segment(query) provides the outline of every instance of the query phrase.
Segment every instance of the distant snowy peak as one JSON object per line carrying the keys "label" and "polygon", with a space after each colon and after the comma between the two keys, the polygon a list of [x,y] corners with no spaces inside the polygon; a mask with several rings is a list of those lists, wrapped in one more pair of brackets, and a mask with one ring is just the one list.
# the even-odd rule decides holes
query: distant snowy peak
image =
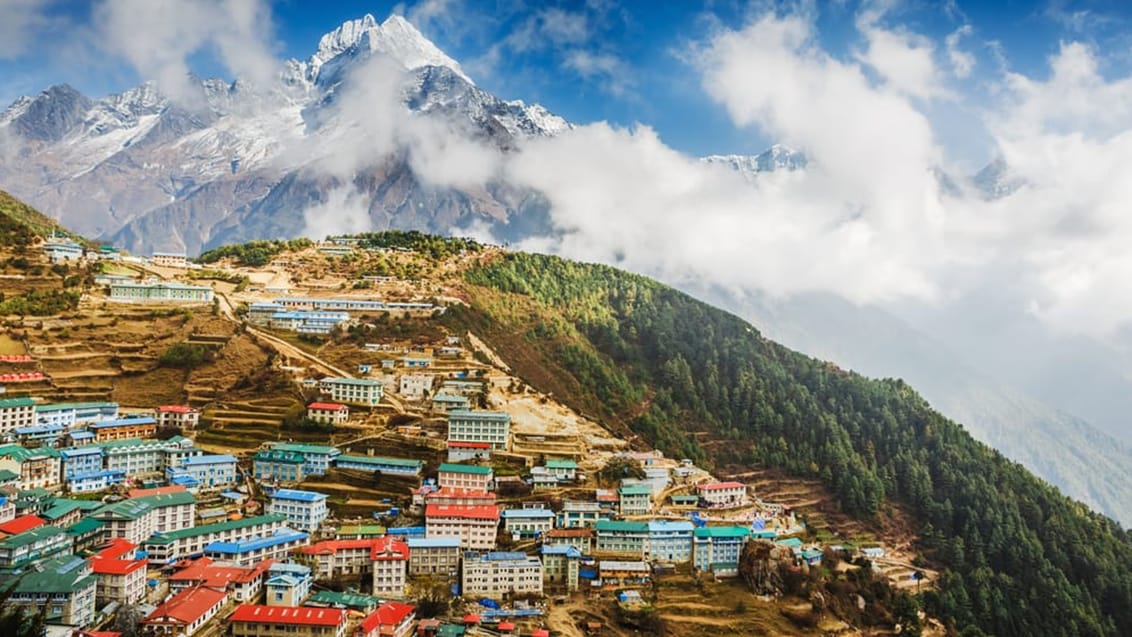
{"label": "distant snowy peak", "polygon": [[1016,174],[1003,158],[998,157],[975,174],[971,179],[972,184],[985,199],[997,199],[1009,196],[1026,184],[1025,180]]}
{"label": "distant snowy peak", "polygon": [[385,55],[399,63],[408,71],[427,66],[439,66],[449,68],[470,84],[475,84],[462,70],[458,62],[451,58],[425,37],[410,23],[399,15],[392,15],[379,25],[372,15],[368,14],[362,18],[348,21],[321,37],[316,53],[308,60],[306,69],[308,80],[314,82],[324,79],[324,67],[335,71],[341,64],[332,63],[342,55],[353,57],[377,52]]}
{"label": "distant snowy peak", "polygon": [[703,163],[726,166],[745,176],[752,177],[759,173],[779,171],[791,171],[804,168],[807,164],[807,157],[801,152],[782,145],[777,144],[757,155],[713,155],[700,158]]}

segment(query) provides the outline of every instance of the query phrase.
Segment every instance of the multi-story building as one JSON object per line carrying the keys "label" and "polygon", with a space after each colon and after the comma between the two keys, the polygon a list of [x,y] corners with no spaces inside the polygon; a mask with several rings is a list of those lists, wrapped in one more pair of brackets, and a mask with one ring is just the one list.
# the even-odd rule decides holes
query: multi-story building
{"label": "multi-story building", "polygon": [[720,577],[732,577],[738,575],[738,566],[744,547],[751,537],[751,529],[741,526],[721,526],[719,527],[704,527],[695,529],[693,535],[694,567],[700,571],[709,571]]}
{"label": "multi-story building", "polygon": [[471,442],[486,442],[491,444],[493,450],[507,451],[510,447],[510,415],[504,412],[464,410],[453,410],[448,413],[448,441]]}
{"label": "multi-story building", "polygon": [[460,488],[444,487],[424,495],[424,501],[429,504],[464,505],[474,506],[481,505],[494,505],[496,501],[496,496],[493,492]]}
{"label": "multi-story building", "polygon": [[483,597],[502,599],[507,595],[526,594],[543,594],[543,579],[542,564],[539,559],[522,553],[489,552],[484,554],[466,553],[463,559],[461,594],[466,597]]}
{"label": "multi-story building", "polygon": [[16,444],[0,445],[0,470],[7,469],[19,476],[17,484],[19,488],[24,490],[39,489],[48,489],[58,486],[60,482],[60,454],[52,448],[46,448],[28,449]]}
{"label": "multi-story building", "polygon": [[568,592],[578,591],[580,564],[583,553],[577,547],[566,545],[543,545],[540,550],[543,567],[544,580],[549,586],[563,588]]}
{"label": "multi-story building", "polygon": [[415,616],[415,606],[396,602],[387,602],[382,604],[361,621],[354,633],[354,637],[408,637],[411,633]]}
{"label": "multi-story building", "polygon": [[157,420],[151,417],[136,417],[91,423],[87,428],[95,434],[95,441],[99,443],[137,438],[144,438],[154,435],[157,429]]}
{"label": "multi-story building", "polygon": [[386,537],[375,543],[371,552],[373,575],[373,594],[378,597],[399,599],[404,597],[406,593],[407,577],[410,558],[410,549],[406,541],[392,537]]}
{"label": "multi-story building", "polygon": [[701,500],[709,506],[716,507],[735,507],[744,505],[746,501],[746,486],[738,482],[732,481],[728,482],[716,482],[697,486],[697,491]]}
{"label": "multi-story building", "polygon": [[148,555],[151,565],[163,565],[191,555],[203,553],[205,547],[215,542],[238,542],[273,533],[285,527],[287,519],[281,515],[264,515],[182,529],[177,531],[155,533],[145,541],[143,545]]}
{"label": "multi-story building", "polygon": [[345,637],[348,624],[348,612],[344,609],[309,607],[294,607],[245,604],[238,606],[232,614],[227,618],[228,632],[232,637]]}
{"label": "multi-story building", "polygon": [[312,421],[324,424],[339,425],[347,423],[349,418],[349,409],[347,405],[338,403],[322,402],[311,402],[307,407],[307,417]]}
{"label": "multi-story building", "polygon": [[84,423],[114,420],[118,418],[118,404],[111,402],[84,402],[78,403],[42,404],[35,407],[35,415],[37,424],[44,425],[56,425],[69,429]]}
{"label": "multi-story building", "polygon": [[460,546],[461,542],[459,537],[435,537],[433,538],[410,538],[406,539],[410,552],[408,571],[409,577],[427,577],[443,580],[447,579],[454,580],[459,573],[461,551]]}
{"label": "multi-story building", "polygon": [[489,459],[491,455],[491,447],[490,443],[482,442],[472,442],[450,441],[447,444],[448,453],[447,461],[451,463],[456,463],[470,461],[481,461]]}
{"label": "multi-story building", "polygon": [[253,475],[257,481],[266,482],[301,482],[306,475],[305,469],[306,459],[302,453],[275,449],[258,450],[253,456]]}
{"label": "multi-story building", "polygon": [[22,567],[58,554],[70,553],[73,545],[73,540],[65,531],[53,526],[39,526],[30,530],[4,538],[0,542],[0,569],[12,570]]}
{"label": "multi-story building", "polygon": [[197,303],[212,303],[215,296],[211,287],[190,285],[173,282],[117,282],[110,285],[110,299],[118,301],[148,303],[146,302]]}
{"label": "multi-story building", "polygon": [[651,491],[648,487],[640,486],[623,486],[618,489],[619,507],[620,514],[626,516],[647,514],[651,509]]}
{"label": "multi-story building", "polygon": [[143,559],[133,559],[136,554],[137,545],[117,537],[90,558],[93,573],[99,577],[96,592],[97,603],[100,607],[111,602],[117,602],[123,604],[133,604],[145,597],[146,571],[147,562]]}
{"label": "multi-story building", "polygon": [[19,397],[17,398],[0,398],[0,436],[7,434],[16,428],[32,426],[36,423],[36,402],[29,398]]}
{"label": "multi-story building", "polygon": [[647,558],[656,561],[671,563],[683,563],[692,560],[692,543],[694,524],[689,521],[654,520],[647,523],[648,527],[648,535]]}
{"label": "multi-story building", "polygon": [[234,542],[214,542],[204,547],[205,556],[245,567],[270,559],[276,560],[285,559],[290,552],[309,543],[309,534],[288,528],[281,528],[271,534]]}
{"label": "multi-story building", "polygon": [[108,504],[92,512],[89,517],[104,523],[104,532],[109,538],[120,537],[136,544],[142,544],[155,533],[166,533],[194,527],[196,508],[196,499],[190,492],[176,492],[136,498]]}
{"label": "multi-story building", "polygon": [[311,566],[316,579],[331,579],[372,573],[372,563],[371,556],[376,545],[383,541],[383,537],[361,539],[320,541],[299,549],[297,559]]}
{"label": "multi-story building", "polygon": [[200,557],[186,564],[182,562],[176,566],[184,566],[168,577],[169,589],[175,593],[188,589],[202,586],[228,592],[233,600],[239,602],[246,602],[258,600],[266,579],[268,570],[276,563],[272,560],[265,560],[247,567],[232,566],[228,564],[219,564],[207,557]]}
{"label": "multi-story building", "polygon": [[370,472],[379,472],[398,475],[413,476],[419,475],[423,467],[423,461],[376,456],[365,456],[344,454],[337,457],[334,463],[337,468]]}
{"label": "multi-story building", "polygon": [[167,440],[148,440],[135,438],[110,441],[100,445],[104,454],[104,469],[117,469],[125,471],[127,475],[134,476],[152,473],[163,473],[168,466],[178,466],[185,458],[203,454],[201,450],[194,447],[191,440],[180,436],[175,436]]}
{"label": "multi-story building", "polygon": [[493,472],[491,467],[450,463],[444,463],[439,466],[437,483],[440,487],[457,488],[479,491],[489,491],[492,487]]}
{"label": "multi-story building", "polygon": [[39,564],[38,568],[27,570],[15,583],[4,604],[6,608],[27,608],[33,616],[42,616],[47,623],[75,626],[87,626],[95,620],[96,596],[98,578],[87,561],[80,557],[69,555],[61,555]]}
{"label": "multi-story building", "polygon": [[593,551],[595,539],[595,532],[593,528],[569,528],[567,529],[558,528],[548,531],[543,537],[543,544],[555,546],[571,546],[579,549],[582,553],[587,555]]}
{"label": "multi-story building", "polygon": [[311,491],[287,489],[278,489],[270,494],[267,506],[267,513],[286,516],[290,527],[310,532],[316,532],[329,513],[327,505],[327,495]]}
{"label": "multi-story building", "polygon": [[199,422],[200,415],[200,411],[189,406],[179,405],[164,405],[156,408],[155,413],[158,426],[163,428],[168,427],[177,427],[183,430],[194,430]]}
{"label": "multi-story building", "polygon": [[573,460],[559,459],[549,460],[545,463],[546,470],[552,475],[562,481],[574,482],[577,478],[578,464]]}
{"label": "multi-story building", "polygon": [[638,561],[626,561],[602,560],[598,563],[598,574],[602,588],[610,589],[625,588],[633,589],[647,586],[651,581],[651,570],[648,562]]}
{"label": "multi-story building", "polygon": [[357,379],[337,377],[323,378],[319,383],[320,391],[330,396],[333,401],[343,403],[370,406],[375,406],[380,402],[383,392],[383,387],[378,381],[366,379]]}
{"label": "multi-story building", "polygon": [[563,503],[562,509],[557,515],[557,527],[564,528],[593,527],[602,516],[600,504],[590,501],[568,500]]}
{"label": "multi-story building", "polygon": [[427,393],[431,392],[434,376],[431,374],[402,374],[399,380],[399,393],[403,396],[410,399],[420,399]]}
{"label": "multi-story building", "polygon": [[641,522],[599,520],[595,525],[596,537],[596,551],[600,553],[634,556],[644,558],[648,548],[649,534],[648,522]]}
{"label": "multi-story building", "polygon": [[51,424],[37,424],[30,426],[16,428],[9,433],[9,438],[25,446],[32,447],[37,447],[41,446],[54,447],[58,446],[59,439],[64,437],[64,430],[61,425]]}
{"label": "multi-story building", "polygon": [[141,622],[143,634],[149,637],[190,637],[221,611],[229,596],[228,591],[205,587],[195,587],[178,592],[161,604]]}
{"label": "multi-story building", "polygon": [[59,451],[64,481],[68,481],[75,476],[94,474],[103,469],[103,453],[102,448],[95,445],[62,449]]}
{"label": "multi-story building", "polygon": [[184,253],[177,253],[155,252],[150,259],[151,264],[162,267],[181,268],[189,268],[189,263],[187,257]]}
{"label": "multi-story building", "polygon": [[224,488],[237,483],[238,479],[236,466],[238,462],[234,456],[225,454],[210,454],[185,458],[178,467],[170,467],[166,469],[166,477],[173,483],[178,476],[186,476],[201,488],[208,489]]}
{"label": "multi-story building", "polygon": [[265,585],[266,592],[265,601],[267,605],[278,606],[300,606],[310,594],[313,579],[310,568],[305,565],[293,563],[272,563],[268,570]]}
{"label": "multi-story building", "polygon": [[271,446],[271,450],[302,454],[304,461],[303,472],[306,476],[315,475],[325,475],[328,470],[341,453],[337,448],[331,446],[295,443],[275,443]]}
{"label": "multi-story building", "polygon": [[461,547],[467,549],[479,549],[484,550],[494,548],[500,515],[498,508],[494,506],[475,506],[441,505],[430,504],[426,506],[425,516],[426,520],[426,538],[445,537],[460,537]]}
{"label": "multi-story building", "polygon": [[16,518],[16,512],[15,501],[2,493],[0,493],[0,525]]}
{"label": "multi-story building", "polygon": [[433,410],[448,413],[459,410],[469,410],[471,407],[471,402],[467,396],[445,393],[442,391],[434,395],[431,399]]}
{"label": "multi-story building", "polygon": [[506,509],[501,512],[505,531],[516,538],[523,537],[536,537],[542,535],[554,527],[555,513],[549,509],[535,508],[522,508],[518,509]]}
{"label": "multi-story building", "polygon": [[103,470],[87,474],[73,475],[65,480],[68,489],[73,493],[91,493],[105,490],[116,484],[122,484],[126,478],[125,472],[121,470]]}

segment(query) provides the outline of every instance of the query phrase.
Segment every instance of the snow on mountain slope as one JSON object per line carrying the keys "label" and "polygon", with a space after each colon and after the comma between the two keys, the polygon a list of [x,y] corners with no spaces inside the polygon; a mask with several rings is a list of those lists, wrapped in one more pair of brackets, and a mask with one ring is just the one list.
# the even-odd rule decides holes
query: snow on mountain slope
{"label": "snow on mountain slope", "polygon": [[[477,140],[507,152],[523,137],[557,134],[571,126],[541,106],[502,100],[478,88],[456,63],[403,18],[395,15],[380,23],[369,14],[326,33],[308,60],[287,60],[276,84],[256,87],[242,81],[193,78],[200,92],[188,103],[173,104],[152,82],[94,101],[68,86],[53,86],[37,96],[20,98],[0,115],[0,141],[6,140],[4,152],[19,153],[21,162],[0,162],[0,181],[17,195],[60,216],[60,220],[81,233],[127,242],[123,247],[144,253],[156,249],[196,252],[220,240],[226,216],[247,213],[292,175],[318,172],[317,161],[340,153],[346,142],[356,143],[360,121],[343,119],[338,112],[340,93],[351,85],[352,78],[374,58],[392,61],[406,72],[402,89],[405,108],[419,115],[441,118]],[[444,217],[467,225],[485,214],[496,222],[515,212],[513,206],[480,193],[433,192],[418,183],[407,196],[413,206],[437,199],[450,211]],[[341,180],[311,180],[323,185],[299,199],[273,199],[275,206],[301,216],[303,208],[326,201],[326,184],[342,184]],[[370,207],[376,228],[395,222],[387,201]],[[364,167],[374,175],[398,174],[402,180],[413,176],[379,166]],[[151,214],[162,223],[126,231]],[[385,192],[379,182],[366,190]],[[255,227],[241,227],[241,232],[257,232]],[[451,226],[430,228],[447,233]],[[286,231],[302,231],[288,224]]]}

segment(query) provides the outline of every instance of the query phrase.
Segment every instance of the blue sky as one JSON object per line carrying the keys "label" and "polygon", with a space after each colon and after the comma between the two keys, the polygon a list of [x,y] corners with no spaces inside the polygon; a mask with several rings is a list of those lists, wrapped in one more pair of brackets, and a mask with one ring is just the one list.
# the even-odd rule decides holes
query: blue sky
{"label": "blue sky", "polygon": [[[757,152],[773,141],[760,130],[734,127],[723,108],[702,90],[698,71],[688,61],[696,47],[720,28],[737,28],[776,3],[711,0],[700,2],[640,2],[607,0],[549,3],[518,0],[471,1],[425,0],[418,2],[277,0],[269,4],[265,38],[276,58],[307,58],[321,35],[344,21],[370,12],[380,20],[395,11],[407,14],[425,34],[458,61],[480,85],[502,97],[541,103],[574,122],[609,121],[623,126],[641,123],[654,127],[668,145],[690,154]],[[1128,30],[1132,4],[1121,0],[979,2],[906,0],[866,3],[839,0],[830,2],[778,3],[780,11],[802,10],[814,15],[821,47],[835,57],[850,59],[864,44],[854,21],[872,5],[883,4],[885,25],[924,36],[940,44],[950,34],[968,25],[958,44],[976,61],[972,74],[952,83],[963,97],[961,109],[954,103],[933,106],[934,122],[960,155],[976,163],[988,152],[966,111],[993,97],[996,79],[1005,68],[1039,78],[1048,74],[1047,61],[1065,40],[1084,41],[1103,53],[1101,74],[1124,73],[1132,59],[1132,40]],[[101,36],[92,24],[98,3],[66,0],[0,0],[0,16],[33,10],[38,18],[19,31],[27,41],[0,47],[0,98],[6,103],[19,94],[33,93],[53,83],[69,82],[93,97],[125,89],[142,79],[125,61],[111,54],[99,54]],[[230,76],[213,49],[203,46],[189,57],[190,68],[204,75]],[[575,30],[548,38],[547,21],[575,24]]]}

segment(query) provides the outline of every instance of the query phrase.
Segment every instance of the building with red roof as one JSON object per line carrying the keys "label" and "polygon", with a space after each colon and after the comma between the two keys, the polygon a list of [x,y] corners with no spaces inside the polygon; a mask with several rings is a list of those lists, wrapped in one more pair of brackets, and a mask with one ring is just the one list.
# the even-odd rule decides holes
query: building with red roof
{"label": "building with red roof", "polygon": [[201,557],[187,564],[168,578],[171,590],[176,591],[199,587],[205,587],[217,590],[227,591],[235,601],[241,602],[257,599],[266,579],[266,574],[275,560],[263,560],[250,567],[240,567],[217,564],[209,557]]}
{"label": "building with red roof", "polygon": [[312,402],[307,407],[307,417],[316,422],[333,425],[344,424],[348,421],[349,415],[349,409],[347,405],[329,402]]}
{"label": "building with red roof", "polygon": [[373,546],[370,557],[373,571],[373,595],[384,598],[390,598],[399,599],[404,597],[406,592],[408,567],[410,556],[410,550],[408,545],[403,539],[388,536],[380,539]]}
{"label": "building with red roof", "polygon": [[355,630],[354,637],[405,637],[411,633],[415,617],[415,606],[396,602],[387,602],[380,606],[363,620]]}
{"label": "building with red roof", "polygon": [[190,637],[221,610],[228,598],[228,592],[205,587],[195,587],[178,592],[160,605],[141,622],[146,634],[161,637]]}
{"label": "building with red roof", "polygon": [[448,454],[447,461],[453,463],[460,462],[486,460],[491,458],[491,444],[488,442],[483,442],[452,440],[447,443]]}
{"label": "building with red roof", "polygon": [[238,606],[228,619],[229,634],[233,637],[260,637],[284,634],[290,637],[344,637],[347,630],[347,610],[317,607],[297,607],[257,605],[245,604]]}
{"label": "building with red roof", "polygon": [[200,411],[189,406],[181,405],[165,405],[157,407],[155,411],[156,420],[159,427],[177,427],[183,430],[190,430],[195,428],[199,422],[200,415]]}
{"label": "building with red roof", "polygon": [[129,604],[139,601],[145,596],[146,571],[146,560],[134,559],[138,546],[122,538],[114,538],[90,558],[93,573],[98,576],[96,591],[96,602],[100,607],[112,601]]}
{"label": "building with red roof", "polygon": [[7,536],[17,535],[45,525],[46,521],[39,517],[34,515],[28,514],[13,519],[0,525],[0,535]]}
{"label": "building with red roof", "polygon": [[740,482],[726,481],[698,485],[697,489],[699,497],[710,506],[740,506],[746,502],[746,486]]}
{"label": "building with red roof", "polygon": [[370,573],[372,569],[371,555],[375,546],[385,538],[365,538],[361,539],[320,541],[297,549],[301,560],[313,569],[315,579],[331,579],[343,576],[350,576]]}
{"label": "building with red roof", "polygon": [[500,517],[499,509],[493,505],[479,505],[475,506],[461,505],[427,504],[425,513],[426,523],[426,538],[447,537],[460,537],[462,549],[492,549],[496,542],[496,533]]}

